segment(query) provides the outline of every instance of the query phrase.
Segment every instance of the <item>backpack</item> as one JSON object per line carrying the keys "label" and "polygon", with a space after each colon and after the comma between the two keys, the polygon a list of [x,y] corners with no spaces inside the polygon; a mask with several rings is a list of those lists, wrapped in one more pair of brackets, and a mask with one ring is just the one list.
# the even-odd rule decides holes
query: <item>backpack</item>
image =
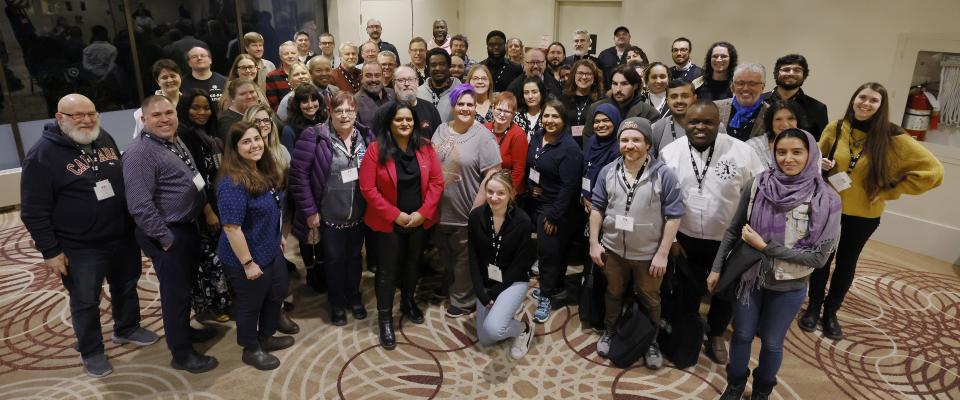
{"label": "backpack", "polygon": [[628,368],[641,358],[647,351],[654,339],[655,329],[650,319],[642,310],[639,302],[633,301],[627,310],[618,320],[616,330],[611,339],[608,357],[615,366],[622,368]]}

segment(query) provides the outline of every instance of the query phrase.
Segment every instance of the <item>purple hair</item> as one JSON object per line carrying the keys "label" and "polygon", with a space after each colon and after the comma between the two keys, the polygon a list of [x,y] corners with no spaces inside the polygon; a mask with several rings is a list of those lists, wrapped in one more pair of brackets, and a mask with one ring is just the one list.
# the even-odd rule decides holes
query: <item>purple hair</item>
{"label": "purple hair", "polygon": [[469,94],[472,96],[476,97],[475,90],[473,86],[468,83],[463,83],[451,89],[450,96],[450,100],[451,106],[455,107],[458,100],[465,94]]}

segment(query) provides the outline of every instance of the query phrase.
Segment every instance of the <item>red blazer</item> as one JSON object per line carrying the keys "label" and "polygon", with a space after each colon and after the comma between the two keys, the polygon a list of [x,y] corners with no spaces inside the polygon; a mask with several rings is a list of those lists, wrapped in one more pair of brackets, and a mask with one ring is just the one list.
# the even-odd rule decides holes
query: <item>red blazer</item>
{"label": "red blazer", "polygon": [[[402,213],[396,206],[397,200],[397,177],[395,161],[391,159],[384,164],[379,164],[379,143],[375,141],[369,145],[359,170],[359,180],[361,193],[367,203],[364,221],[372,230],[379,232],[393,232],[394,220]],[[423,227],[428,228],[434,225],[439,219],[438,205],[444,189],[443,175],[441,164],[433,146],[424,139],[415,154],[420,168],[422,206],[417,210],[426,220]]]}

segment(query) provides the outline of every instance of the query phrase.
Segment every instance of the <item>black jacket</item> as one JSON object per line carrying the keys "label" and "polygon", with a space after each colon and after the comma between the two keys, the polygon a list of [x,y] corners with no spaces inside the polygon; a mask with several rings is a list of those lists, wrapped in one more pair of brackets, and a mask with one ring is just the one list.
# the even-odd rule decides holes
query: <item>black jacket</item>
{"label": "black jacket", "polygon": [[[532,188],[538,186],[542,188],[542,193],[539,198],[531,198],[534,204],[551,224],[558,224],[567,213],[573,211],[573,204],[579,199],[582,173],[582,154],[579,146],[573,138],[571,131],[567,126],[556,141],[545,146],[541,146],[545,132],[541,127],[533,136],[528,147],[527,164],[527,187]],[[539,183],[533,182],[530,178],[530,171],[534,167],[539,173]]]}
{"label": "black jacket", "polygon": [[[512,206],[508,210],[500,231],[501,245],[498,253],[493,246],[493,227],[491,223],[492,210],[486,204],[471,211],[468,220],[468,242],[470,271],[476,295],[483,305],[495,300],[500,293],[514,283],[529,281],[528,273],[536,257],[534,247],[529,245],[534,227],[528,215],[518,207]],[[503,282],[499,282],[489,279],[487,269],[488,264],[496,264],[501,270]],[[492,259],[496,253],[497,260]]]}
{"label": "black jacket", "polygon": [[135,225],[128,211],[125,198],[120,152],[112,137],[102,129],[97,140],[92,143],[99,153],[99,179],[108,179],[116,195],[101,201],[97,200],[94,189],[98,179],[91,166],[91,158],[83,156],[73,142],[63,135],[58,125],[54,123],[48,123],[40,140],[30,149],[23,163],[21,178],[21,219],[33,238],[37,249],[41,252],[44,258],[51,258],[61,253],[64,248],[83,248],[102,244],[108,241],[131,235]]}
{"label": "black jacket", "polygon": [[[818,140],[828,123],[828,115],[827,108],[825,104],[805,94],[801,88],[793,97],[786,100],[799,106],[804,115],[798,116],[798,127],[809,132]],[[781,100],[774,90],[763,94],[763,100],[772,106],[773,100]]]}
{"label": "black jacket", "polygon": [[[552,73],[545,71],[543,75],[543,83],[547,92],[544,96],[545,101],[552,99],[560,99],[563,93],[563,90],[560,83],[553,77]],[[523,98],[523,81],[527,78],[526,74],[521,74],[508,85],[507,90],[513,94],[521,102]]]}
{"label": "black jacket", "polygon": [[641,117],[647,119],[651,124],[660,119],[660,113],[652,106],[651,106],[644,95],[638,91],[630,101],[622,105],[617,103],[609,96],[605,97],[589,106],[585,115],[585,121],[582,140],[584,144],[589,137],[594,135],[593,122],[597,107],[601,104],[606,103],[610,103],[616,105],[621,114],[621,118],[626,119],[632,117]]}
{"label": "black jacket", "polygon": [[525,75],[524,74],[523,68],[519,65],[510,61],[505,58],[497,62],[489,58],[487,58],[480,62],[490,70],[494,80],[494,92],[500,92],[505,91],[511,82],[519,76]]}

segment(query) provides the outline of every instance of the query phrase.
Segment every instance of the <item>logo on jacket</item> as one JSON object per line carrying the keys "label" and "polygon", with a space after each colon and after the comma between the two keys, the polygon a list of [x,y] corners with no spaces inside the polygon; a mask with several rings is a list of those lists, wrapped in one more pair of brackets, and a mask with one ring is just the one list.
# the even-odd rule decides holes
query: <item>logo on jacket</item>
{"label": "logo on jacket", "polygon": [[729,159],[719,160],[716,169],[716,173],[719,178],[723,180],[732,180],[736,178],[739,174],[737,165],[735,160]]}
{"label": "logo on jacket", "polygon": [[[82,155],[66,165],[66,169],[77,176],[83,175],[86,171],[90,169],[92,164],[92,158],[86,155]],[[106,162],[111,166],[115,164],[113,161],[120,160],[113,148],[99,148],[98,151],[99,156],[98,157],[101,165]]]}

